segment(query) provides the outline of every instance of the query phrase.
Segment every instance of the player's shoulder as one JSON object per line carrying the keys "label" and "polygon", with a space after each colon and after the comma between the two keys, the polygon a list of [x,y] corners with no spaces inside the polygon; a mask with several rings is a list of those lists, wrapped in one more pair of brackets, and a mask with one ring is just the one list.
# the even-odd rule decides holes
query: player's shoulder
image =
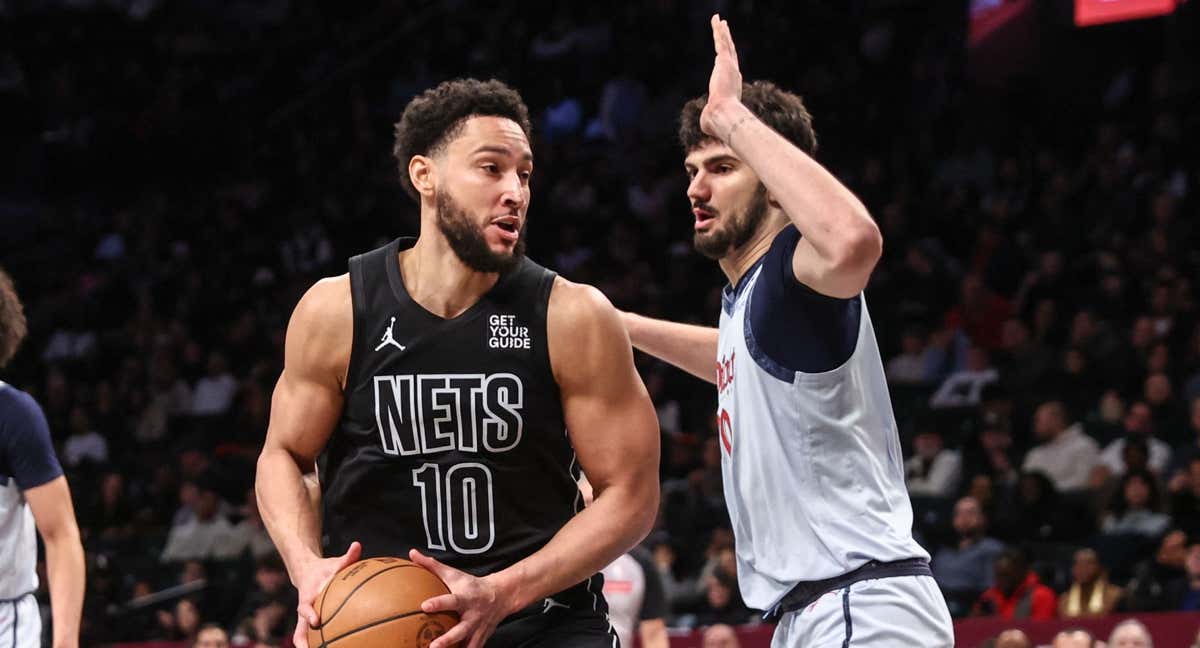
{"label": "player's shoulder", "polygon": [[0,419],[33,415],[42,416],[41,408],[32,395],[0,380]]}
{"label": "player's shoulder", "polygon": [[577,326],[586,327],[609,321],[620,324],[615,307],[607,297],[597,288],[587,284],[573,282],[556,275],[551,291],[548,309],[548,318],[554,323],[573,327]]}
{"label": "player's shoulder", "polygon": [[319,326],[332,326],[352,322],[353,312],[352,294],[349,273],[336,276],[323,278],[314,283],[304,294],[297,304],[293,313],[293,321]]}

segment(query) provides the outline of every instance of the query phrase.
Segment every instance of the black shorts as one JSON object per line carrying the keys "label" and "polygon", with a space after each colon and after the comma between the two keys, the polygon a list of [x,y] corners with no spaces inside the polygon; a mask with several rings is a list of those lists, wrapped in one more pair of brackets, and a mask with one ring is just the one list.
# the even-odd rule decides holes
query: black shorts
{"label": "black shorts", "polygon": [[502,622],[486,644],[486,648],[619,648],[620,643],[615,631],[604,614],[590,610],[580,611],[560,609],[552,609],[545,613],[526,614],[511,617]]}

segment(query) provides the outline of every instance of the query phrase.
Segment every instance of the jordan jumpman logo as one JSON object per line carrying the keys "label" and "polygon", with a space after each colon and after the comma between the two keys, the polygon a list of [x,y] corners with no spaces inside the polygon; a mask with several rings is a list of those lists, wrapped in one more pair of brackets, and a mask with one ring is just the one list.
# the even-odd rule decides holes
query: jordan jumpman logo
{"label": "jordan jumpman logo", "polygon": [[384,347],[390,345],[394,346],[403,352],[406,348],[395,340],[393,336],[393,329],[396,318],[393,316],[383,336],[379,345],[375,349],[375,351],[379,351]]}

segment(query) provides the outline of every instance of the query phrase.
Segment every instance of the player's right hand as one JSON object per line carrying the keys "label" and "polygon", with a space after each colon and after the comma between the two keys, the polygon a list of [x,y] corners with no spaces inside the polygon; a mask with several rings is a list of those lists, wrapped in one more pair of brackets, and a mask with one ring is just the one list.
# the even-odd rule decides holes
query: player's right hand
{"label": "player's right hand", "polygon": [[307,641],[307,633],[310,628],[319,625],[320,621],[313,604],[333,576],[347,566],[357,562],[361,555],[361,544],[356,541],[351,543],[346,553],[340,556],[314,559],[293,575],[293,585],[298,589],[299,599],[297,610],[298,616],[297,625],[293,635],[293,645],[297,648],[309,648]]}

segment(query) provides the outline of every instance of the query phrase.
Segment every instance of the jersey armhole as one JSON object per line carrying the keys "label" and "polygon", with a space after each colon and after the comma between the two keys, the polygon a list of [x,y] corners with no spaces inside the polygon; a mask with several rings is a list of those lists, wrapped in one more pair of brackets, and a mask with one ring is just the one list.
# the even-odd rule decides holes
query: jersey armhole
{"label": "jersey armhole", "polygon": [[537,293],[537,300],[535,305],[536,321],[541,322],[543,327],[542,333],[534,343],[536,356],[553,381],[554,372],[549,349],[549,318],[548,314],[550,297],[558,274],[548,269],[542,269],[542,274],[540,278]]}
{"label": "jersey armhole", "polygon": [[349,277],[352,305],[352,331],[351,354],[349,359],[343,392],[344,396],[349,394],[351,390],[351,381],[356,372],[361,356],[359,341],[361,340],[363,323],[366,319],[364,314],[367,304],[367,298],[365,294],[365,279],[363,266],[370,258],[370,252],[353,256],[349,262]]}
{"label": "jersey armhole", "polygon": [[790,225],[778,234],[764,257],[759,276],[748,297],[744,322],[746,344],[757,364],[777,378],[791,383],[797,373],[824,373],[841,367],[852,357],[857,348],[862,316],[862,293],[846,300],[822,294],[797,279],[791,262],[801,235],[794,225]]}

